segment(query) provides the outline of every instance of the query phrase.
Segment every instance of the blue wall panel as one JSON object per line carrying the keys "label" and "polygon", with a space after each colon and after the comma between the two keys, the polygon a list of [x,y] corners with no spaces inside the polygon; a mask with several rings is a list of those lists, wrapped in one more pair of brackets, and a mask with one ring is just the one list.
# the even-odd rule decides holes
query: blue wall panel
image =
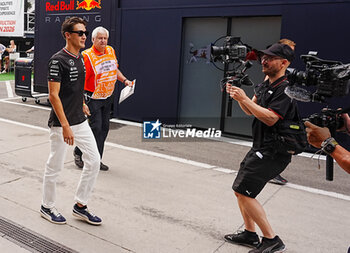
{"label": "blue wall panel", "polygon": [[122,18],[121,59],[120,70],[129,78],[137,78],[136,91],[134,95],[128,100],[119,105],[119,113],[120,117],[126,117],[132,120],[140,120],[145,117],[171,117],[176,116],[177,110],[177,105],[179,74],[179,69],[181,46],[181,18],[178,11],[140,10],[131,11],[127,10],[122,12]]}
{"label": "blue wall panel", "polygon": [[[45,2],[56,3],[57,0],[36,1],[36,34],[35,45],[36,49],[35,60],[35,88],[40,92],[47,90],[46,74],[47,68],[47,62],[50,56],[64,46],[64,41],[61,37],[59,32],[62,21],[66,16],[75,15],[90,17],[88,29],[92,30],[96,25],[102,25],[111,31],[110,44],[115,47],[122,72],[129,78],[137,78],[136,93],[120,105],[115,103],[115,116],[126,119],[140,121],[147,117],[176,119],[178,115],[178,108],[181,70],[182,18],[193,17],[227,17],[250,16],[282,16],[281,37],[286,37],[295,40],[297,44],[296,55],[304,54],[311,50],[319,51],[319,57],[327,59],[340,60],[346,63],[350,62],[350,57],[348,46],[350,39],[349,27],[350,21],[350,1],[309,0],[279,1],[275,0],[265,1],[221,0],[174,0],[170,1],[158,0],[122,0],[118,1],[110,0],[101,0],[102,8],[97,14],[84,10],[74,10],[66,12],[49,13],[45,11]],[[303,114],[307,115],[325,106],[324,104],[315,104],[305,103],[301,105]],[[348,106],[348,97],[332,99],[331,107]],[[292,66],[304,70],[304,65],[300,60],[296,60]],[[100,15],[100,19],[94,20],[95,15]],[[56,21],[56,17],[60,17],[60,21]]]}
{"label": "blue wall panel", "polygon": [[[296,55],[305,54],[310,50],[319,51],[320,58],[339,60],[350,63],[350,57],[346,49],[350,36],[348,32],[350,21],[349,15],[350,7],[349,1],[235,1],[229,0],[211,1],[184,1],[180,0],[168,2],[160,1],[121,1],[122,25],[120,49],[122,64],[121,69],[138,79],[137,93],[134,98],[123,104],[116,111],[119,117],[140,121],[147,116],[177,118],[177,108],[180,67],[182,18],[189,17],[267,16],[282,15],[282,24],[281,37],[286,37],[295,40],[297,44]],[[305,114],[318,110],[319,104],[308,104],[305,108]],[[304,64],[298,58],[292,66],[304,70]],[[338,102],[344,99],[337,99]]]}

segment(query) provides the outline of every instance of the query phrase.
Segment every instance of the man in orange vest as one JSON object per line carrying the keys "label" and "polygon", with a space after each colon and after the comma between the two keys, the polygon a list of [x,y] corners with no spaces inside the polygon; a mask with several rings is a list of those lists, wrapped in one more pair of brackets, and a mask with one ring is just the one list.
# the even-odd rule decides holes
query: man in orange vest
{"label": "man in orange vest", "polygon": [[[96,27],[92,33],[92,38],[93,46],[90,48],[82,52],[84,58],[84,62],[86,70],[85,84],[84,88],[87,95],[86,103],[83,106],[83,110],[89,117],[89,123],[95,137],[100,155],[102,160],[104,145],[109,129],[109,123],[111,108],[113,101],[113,93],[117,79],[126,85],[131,86],[134,84],[126,78],[118,68],[118,62],[113,48],[107,45],[109,36],[109,31],[103,27]],[[84,165],[82,158],[82,153],[78,147],[75,147],[74,152],[75,164],[81,169]],[[108,167],[101,162],[100,169],[105,171],[109,169]]]}

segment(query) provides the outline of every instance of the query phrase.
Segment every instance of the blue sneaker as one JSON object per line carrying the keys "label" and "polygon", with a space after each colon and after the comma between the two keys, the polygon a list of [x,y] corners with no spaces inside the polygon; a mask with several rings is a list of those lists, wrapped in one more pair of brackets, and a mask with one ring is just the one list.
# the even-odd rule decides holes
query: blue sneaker
{"label": "blue sneaker", "polygon": [[80,208],[76,203],[73,208],[73,216],[74,216],[87,222],[90,224],[95,225],[101,225],[102,221],[99,217],[90,212],[89,211],[87,207],[87,206]]}
{"label": "blue sneaker", "polygon": [[66,219],[55,209],[57,208],[46,208],[42,206],[41,205],[40,212],[41,216],[51,222],[57,224],[66,224]]}

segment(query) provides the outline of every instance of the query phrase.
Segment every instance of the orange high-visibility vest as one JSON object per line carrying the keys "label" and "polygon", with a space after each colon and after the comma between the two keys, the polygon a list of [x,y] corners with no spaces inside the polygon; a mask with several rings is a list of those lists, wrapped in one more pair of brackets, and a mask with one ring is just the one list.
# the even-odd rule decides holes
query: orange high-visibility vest
{"label": "orange high-visibility vest", "polygon": [[[90,48],[82,52],[84,59],[85,63],[87,58],[90,63],[94,74],[94,78],[86,79],[85,86],[85,90],[93,92],[92,99],[104,99],[112,95],[114,90],[115,85],[117,78],[117,73],[118,63],[115,54],[114,50],[111,46],[106,46],[105,54],[101,54],[93,47]],[[87,67],[86,70],[87,71],[86,75],[87,77],[92,74],[87,72],[92,70]]]}

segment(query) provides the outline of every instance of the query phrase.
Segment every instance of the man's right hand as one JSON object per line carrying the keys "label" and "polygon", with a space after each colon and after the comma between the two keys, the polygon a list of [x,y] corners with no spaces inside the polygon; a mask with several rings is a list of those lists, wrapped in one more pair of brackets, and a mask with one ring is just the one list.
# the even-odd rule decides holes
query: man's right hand
{"label": "man's right hand", "polygon": [[70,127],[71,126],[64,126],[66,127],[62,127],[63,131],[63,136],[64,142],[65,142],[69,145],[73,145],[74,143],[74,136],[72,131]]}

